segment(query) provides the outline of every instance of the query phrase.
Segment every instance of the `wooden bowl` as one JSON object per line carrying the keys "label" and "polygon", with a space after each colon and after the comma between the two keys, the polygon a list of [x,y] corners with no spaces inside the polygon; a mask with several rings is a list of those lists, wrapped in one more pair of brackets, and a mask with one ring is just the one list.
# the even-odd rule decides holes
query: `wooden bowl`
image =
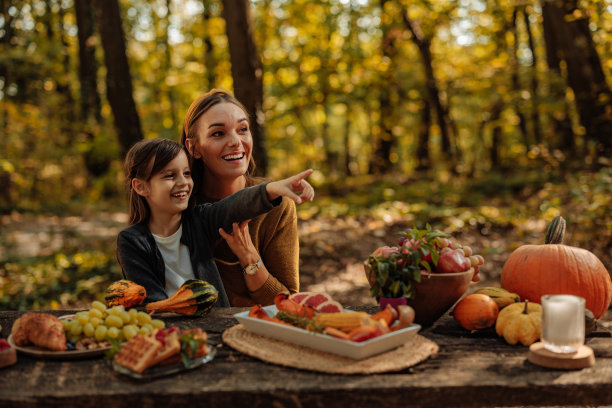
{"label": "wooden bowl", "polygon": [[[415,322],[423,326],[430,326],[454,305],[468,289],[474,275],[474,268],[471,268],[465,272],[453,273],[433,273],[423,276],[421,282],[417,283],[415,297],[412,299],[407,299],[407,304],[411,306],[415,311]],[[364,265],[366,275],[369,281],[369,266],[366,262]]]}
{"label": "wooden bowl", "polygon": [[471,268],[465,272],[453,273],[438,273],[427,276],[423,276],[422,280],[416,286],[416,293],[414,299],[407,299],[407,304],[414,308],[415,312],[415,322],[423,326],[430,326],[454,305],[463,295],[467,290],[472,280],[475,270]]}

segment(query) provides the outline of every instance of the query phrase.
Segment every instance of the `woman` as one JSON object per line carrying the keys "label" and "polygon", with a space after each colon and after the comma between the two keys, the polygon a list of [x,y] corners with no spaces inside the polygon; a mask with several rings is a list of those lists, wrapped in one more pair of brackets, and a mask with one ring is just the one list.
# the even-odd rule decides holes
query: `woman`
{"label": "woman", "polygon": [[[232,234],[221,233],[222,237],[213,248],[214,256],[231,306],[250,306],[254,304],[268,305],[273,303],[274,297],[281,292],[299,292],[299,246],[297,228],[297,216],[295,202],[283,198],[282,204],[265,214],[239,224],[234,223]],[[253,178],[254,162],[252,156],[253,141],[249,126],[249,116],[245,107],[230,94],[222,90],[214,89],[195,100],[188,109],[181,135],[181,144],[185,145],[192,158],[192,174],[195,186],[192,198],[196,203],[215,202],[247,187],[261,183],[263,179]]]}

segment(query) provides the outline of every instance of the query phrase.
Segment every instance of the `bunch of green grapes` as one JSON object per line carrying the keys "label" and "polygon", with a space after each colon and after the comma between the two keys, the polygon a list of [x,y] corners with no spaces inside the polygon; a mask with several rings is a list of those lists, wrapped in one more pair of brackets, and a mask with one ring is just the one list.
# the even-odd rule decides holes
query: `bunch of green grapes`
{"label": "bunch of green grapes", "polygon": [[108,308],[105,304],[99,301],[94,301],[91,308],[89,310],[77,312],[73,319],[64,319],[63,322],[66,335],[68,341],[73,343],[77,342],[83,338],[92,338],[99,342],[112,339],[122,341],[130,339],[138,334],[146,334],[155,329],[161,329],[165,327],[165,323],[161,320],[157,319],[152,319],[150,315],[144,312],[133,309],[125,310],[124,306],[121,305]]}

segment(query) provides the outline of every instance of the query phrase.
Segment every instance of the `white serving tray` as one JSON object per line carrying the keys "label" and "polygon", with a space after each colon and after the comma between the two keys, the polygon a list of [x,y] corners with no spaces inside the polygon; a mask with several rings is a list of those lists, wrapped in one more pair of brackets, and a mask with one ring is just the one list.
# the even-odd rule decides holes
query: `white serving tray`
{"label": "white serving tray", "polygon": [[[422,327],[415,323],[409,327],[371,339],[361,342],[354,342],[337,338],[327,335],[307,331],[299,328],[249,317],[249,311],[234,314],[234,317],[248,330],[259,335],[264,336],[314,349],[339,355],[359,360],[393,349],[402,345]],[[279,311],[274,304],[263,308],[272,318]]]}

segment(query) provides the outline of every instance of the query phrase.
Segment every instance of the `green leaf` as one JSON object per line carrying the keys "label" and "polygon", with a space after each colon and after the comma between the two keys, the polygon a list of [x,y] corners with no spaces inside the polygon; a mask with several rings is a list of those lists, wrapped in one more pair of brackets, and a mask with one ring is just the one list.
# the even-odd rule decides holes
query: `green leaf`
{"label": "green leaf", "polygon": [[399,297],[400,293],[400,286],[401,282],[399,281],[395,281],[389,286],[389,290],[392,295],[391,297]]}
{"label": "green leaf", "polygon": [[389,277],[389,265],[385,263],[379,263],[378,266],[378,282],[382,285],[380,286],[384,286],[387,281]]}

